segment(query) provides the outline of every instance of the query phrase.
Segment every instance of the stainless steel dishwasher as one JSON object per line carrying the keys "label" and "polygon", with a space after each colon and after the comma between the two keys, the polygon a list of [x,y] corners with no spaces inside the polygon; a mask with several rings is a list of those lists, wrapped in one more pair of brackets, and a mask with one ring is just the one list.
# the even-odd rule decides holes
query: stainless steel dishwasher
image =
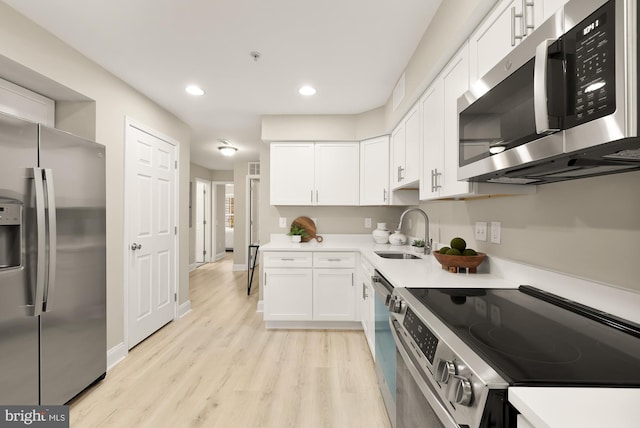
{"label": "stainless steel dishwasher", "polygon": [[375,270],[375,273],[371,280],[375,290],[375,365],[378,382],[391,424],[396,427],[396,347],[389,322],[389,318],[390,314],[388,306],[394,287],[379,271]]}

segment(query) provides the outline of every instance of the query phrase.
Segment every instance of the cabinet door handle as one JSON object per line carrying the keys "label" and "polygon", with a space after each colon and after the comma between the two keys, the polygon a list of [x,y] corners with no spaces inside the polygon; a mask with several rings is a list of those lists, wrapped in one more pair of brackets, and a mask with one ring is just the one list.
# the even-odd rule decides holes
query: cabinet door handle
{"label": "cabinet door handle", "polygon": [[535,6],[535,2],[532,0],[531,1],[527,0],[522,0],[522,15],[523,25],[521,26],[523,33],[524,38],[529,34],[529,30],[533,30],[535,27],[535,23],[532,18],[532,24],[528,24],[528,9],[529,7],[533,8]]}
{"label": "cabinet door handle", "polygon": [[[511,46],[515,46],[517,40],[522,40],[524,36],[523,37],[524,24],[522,20],[524,12],[517,14],[514,5],[511,9]],[[521,19],[521,32],[518,36],[516,33],[516,20],[517,18]]]}
{"label": "cabinet door handle", "polygon": [[354,273],[351,274],[352,278],[352,287],[355,286],[355,282]]}
{"label": "cabinet door handle", "polygon": [[386,202],[387,200],[387,190],[385,189],[383,189],[383,202]]}
{"label": "cabinet door handle", "polygon": [[365,282],[363,282],[362,285],[362,296],[363,300],[366,300],[368,298],[367,287]]}
{"label": "cabinet door handle", "polygon": [[281,258],[281,261],[293,261],[296,259],[292,258]]}
{"label": "cabinet door handle", "polygon": [[341,258],[328,258],[327,260],[330,262],[338,262],[342,260]]}
{"label": "cabinet door handle", "polygon": [[403,171],[405,170],[402,166],[398,166],[398,182],[399,182],[403,179],[404,179]]}
{"label": "cabinet door handle", "polygon": [[316,190],[316,203],[319,203],[318,192],[318,190]]}
{"label": "cabinet door handle", "polygon": [[313,190],[310,190],[310,202],[313,203]]}

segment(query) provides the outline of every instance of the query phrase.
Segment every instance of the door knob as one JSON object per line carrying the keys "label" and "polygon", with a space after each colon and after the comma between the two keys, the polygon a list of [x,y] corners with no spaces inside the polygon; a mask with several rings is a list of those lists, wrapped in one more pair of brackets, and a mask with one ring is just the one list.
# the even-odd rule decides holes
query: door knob
{"label": "door knob", "polygon": [[134,251],[135,251],[142,248],[142,246],[143,245],[134,243],[131,245],[131,249]]}

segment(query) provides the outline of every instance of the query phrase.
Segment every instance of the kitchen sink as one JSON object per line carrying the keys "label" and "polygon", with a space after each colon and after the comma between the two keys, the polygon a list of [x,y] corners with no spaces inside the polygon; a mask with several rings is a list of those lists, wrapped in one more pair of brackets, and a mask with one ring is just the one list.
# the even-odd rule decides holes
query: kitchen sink
{"label": "kitchen sink", "polygon": [[382,252],[376,251],[375,253],[379,256],[383,258],[394,259],[419,259],[422,258],[413,254],[400,252]]}

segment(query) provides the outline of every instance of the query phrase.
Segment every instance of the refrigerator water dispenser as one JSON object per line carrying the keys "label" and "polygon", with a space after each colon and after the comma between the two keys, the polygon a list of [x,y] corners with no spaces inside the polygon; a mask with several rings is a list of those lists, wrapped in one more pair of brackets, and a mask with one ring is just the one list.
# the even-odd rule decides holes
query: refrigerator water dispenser
{"label": "refrigerator water dispenser", "polygon": [[17,267],[21,265],[22,244],[21,240],[22,232],[21,228],[22,222],[22,205],[18,202],[13,202],[7,203],[0,203],[0,270]]}

